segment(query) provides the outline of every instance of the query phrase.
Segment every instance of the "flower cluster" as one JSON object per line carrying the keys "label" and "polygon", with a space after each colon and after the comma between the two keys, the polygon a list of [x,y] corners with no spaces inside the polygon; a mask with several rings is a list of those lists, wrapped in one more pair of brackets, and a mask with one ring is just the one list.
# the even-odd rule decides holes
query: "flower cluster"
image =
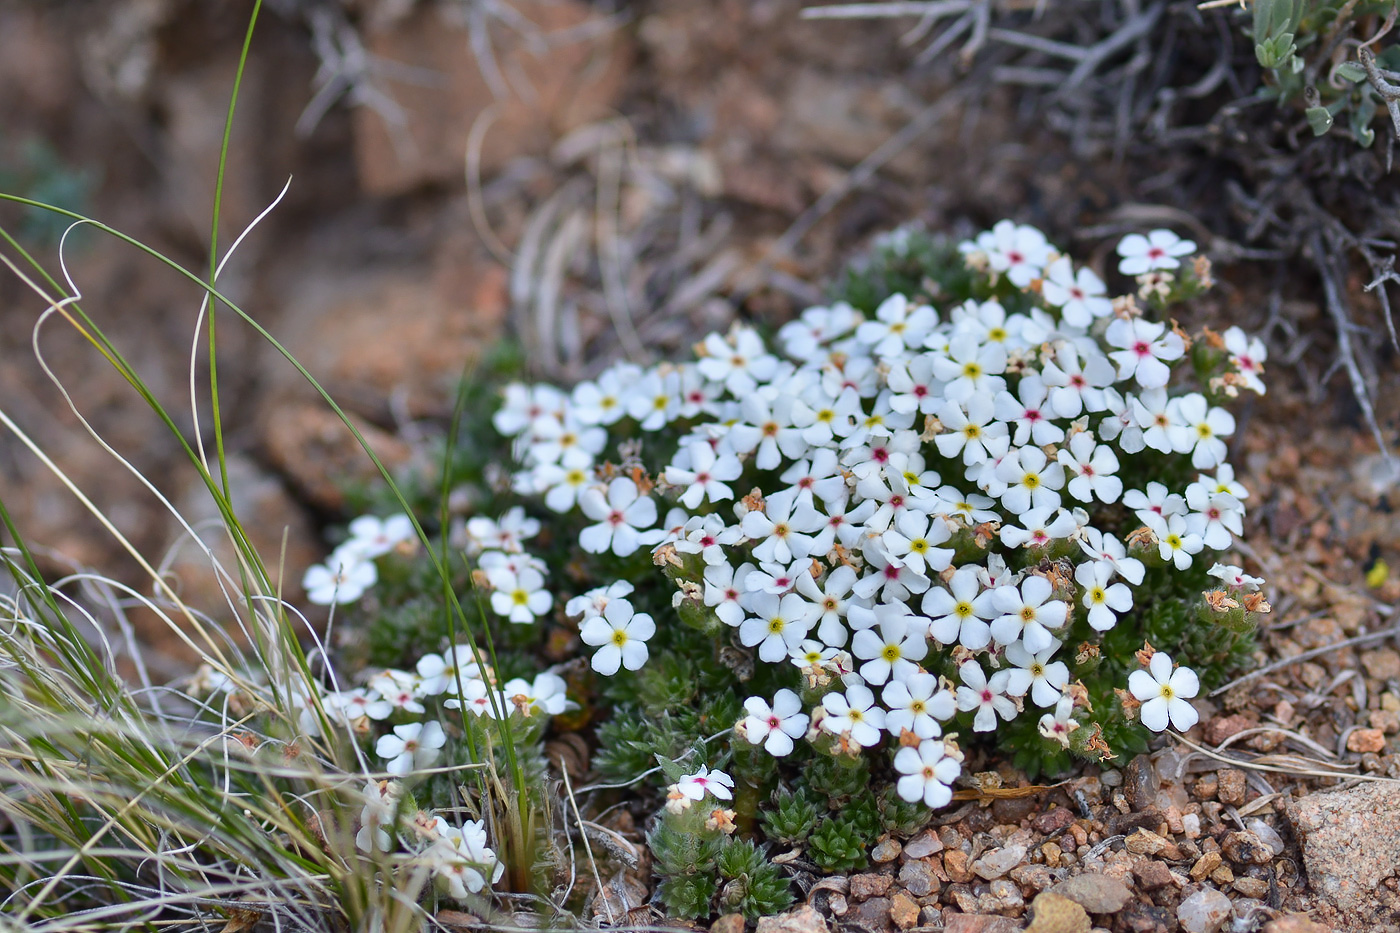
{"label": "flower cluster", "polygon": [[505,869],[488,843],[482,821],[467,821],[459,827],[449,824],[445,818],[428,811],[412,812],[402,784],[395,780],[368,781],[363,791],[364,803],[355,845],[362,851],[388,853],[403,844],[412,854],[408,862],[428,868],[444,895],[459,900],[479,892],[500,878]]}
{"label": "flower cluster", "polygon": [[[674,604],[703,610],[711,624],[768,664],[796,667],[808,703],[790,689],[748,698],[739,734],[776,757],[790,753],[798,739],[857,749],[894,741],[902,797],[943,803],[960,755],[942,730],[959,712],[971,714],[972,731],[987,732],[1033,708],[1043,735],[1067,744],[1085,704],[1064,648],[1075,622],[1105,634],[1131,613],[1148,565],[1186,570],[1206,552],[1225,549],[1240,531],[1246,493],[1225,458],[1235,419],[1215,401],[1239,387],[1262,391],[1263,346],[1233,327],[1217,340],[1223,381],[1184,393],[1170,387],[1174,367],[1189,356],[1191,341],[1179,328],[1147,319],[1132,296],[1111,299],[1102,279],[1057,252],[1039,231],[1005,221],[961,247],[968,268],[984,279],[986,296],[944,308],[897,293],[867,316],[843,303],[809,309],[779,330],[777,353],[746,325],[703,340],[695,363],[641,367],[623,362],[567,393],[548,385],[511,385],[494,425],[516,443],[515,489],[558,513],[582,513],[578,545],[585,552],[626,558],[646,546],[679,587]],[[632,584],[623,580],[569,603],[599,674],[642,668],[658,623],[624,599]],[[1161,230],[1120,243],[1120,272],[1138,276],[1145,295],[1164,296],[1193,244]],[[1151,464],[1153,458],[1191,465],[1183,485],[1154,480],[1124,488],[1124,463]],[[649,471],[638,455],[647,434],[674,441],[673,453]],[[602,461],[608,444],[628,434],[616,463]],[[1155,706],[1141,718],[1153,730],[1167,725]],[[518,592],[508,602],[524,617],[531,596]],[[1188,719],[1175,704],[1170,715],[1179,726]]]}
{"label": "flower cluster", "polygon": [[411,548],[416,539],[415,529],[409,515],[399,514],[383,520],[371,515],[362,516],[351,522],[348,529],[350,536],[328,556],[324,564],[313,565],[305,572],[302,583],[309,601],[318,605],[352,604],[379,580],[374,560],[399,548]]}

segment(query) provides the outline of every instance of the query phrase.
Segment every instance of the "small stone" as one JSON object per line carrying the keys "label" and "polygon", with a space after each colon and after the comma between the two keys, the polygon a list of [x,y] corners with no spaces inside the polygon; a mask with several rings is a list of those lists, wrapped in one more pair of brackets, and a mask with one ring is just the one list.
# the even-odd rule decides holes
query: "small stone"
{"label": "small stone", "polygon": [[892,933],[893,927],[891,916],[892,901],[885,897],[874,897],[852,907],[843,919],[843,927],[852,927],[864,933]]}
{"label": "small stone", "polygon": [[1182,832],[1187,838],[1192,840],[1200,838],[1201,832],[1200,818],[1198,814],[1194,813],[1187,813],[1182,815]]}
{"label": "small stone", "polygon": [[1206,742],[1211,745],[1218,745],[1235,735],[1258,725],[1257,719],[1241,714],[1219,717],[1215,717],[1208,721],[1204,730],[1204,737]]}
{"label": "small stone", "polygon": [[1383,681],[1387,680],[1400,679],[1400,652],[1390,648],[1380,648],[1364,652],[1360,656],[1361,663],[1370,677]]}
{"label": "small stone", "polygon": [[1371,727],[1380,731],[1386,735],[1393,735],[1400,732],[1400,712],[1392,710],[1381,709],[1371,711],[1369,717]]}
{"label": "small stone", "polygon": [[1039,808],[1039,802],[1036,796],[1032,795],[1017,797],[1000,797],[995,799],[991,806],[991,812],[997,823],[1015,825],[1027,818]]}
{"label": "small stone", "polygon": [[1383,732],[1379,729],[1356,729],[1347,736],[1346,746],[1349,751],[1360,753],[1375,752],[1381,751],[1386,747],[1386,743]]}
{"label": "small stone", "polygon": [[1040,847],[1040,851],[1047,865],[1052,868],[1056,868],[1060,865],[1064,850],[1056,842],[1046,842]]}
{"label": "small stone", "polygon": [[1023,888],[1036,892],[1042,891],[1054,884],[1056,880],[1056,875],[1048,866],[1031,863],[1027,863],[1012,869],[1009,873],[1009,877]]}
{"label": "small stone", "polygon": [[1232,884],[1233,889],[1247,897],[1262,899],[1267,895],[1269,888],[1268,882],[1264,879],[1249,877],[1237,877]]}
{"label": "small stone", "polygon": [[1085,873],[1068,879],[1052,887],[1050,891],[1073,900],[1090,913],[1097,914],[1113,913],[1121,909],[1131,898],[1131,891],[1120,881],[1097,873]]}
{"label": "small stone", "polygon": [[812,907],[804,905],[780,915],[760,918],[757,922],[756,933],[828,933],[828,926],[822,915]]}
{"label": "small stone", "polygon": [[880,873],[862,873],[851,876],[849,885],[848,898],[853,903],[860,903],[871,898],[885,895],[889,890],[893,882],[892,876]]}
{"label": "small stone", "polygon": [[1064,807],[1056,807],[1039,814],[1032,819],[1032,827],[1036,832],[1048,835],[1064,830],[1076,820],[1075,814],[1069,809]]}
{"label": "small stone", "polygon": [[1204,800],[1209,800],[1215,798],[1218,792],[1219,781],[1215,774],[1204,774],[1196,782],[1193,789],[1196,796]]}
{"label": "small stone", "polygon": [[1011,845],[998,849],[990,850],[971,865],[972,871],[985,880],[992,880],[1004,877],[1006,873],[1024,861],[1027,854],[1027,847],[1023,845]]}
{"label": "small stone", "polygon": [[978,912],[1001,914],[1007,916],[1019,916],[1024,912],[1025,906],[1024,898],[1016,884],[1003,878],[990,882],[987,892],[978,898]]}
{"label": "small stone", "polygon": [[920,907],[913,899],[903,892],[897,892],[891,899],[890,916],[895,926],[902,930],[907,930],[917,925],[919,921]]}
{"label": "small stone", "polygon": [[1257,835],[1250,831],[1238,831],[1227,834],[1221,841],[1221,851],[1223,856],[1238,865],[1265,864],[1273,858],[1274,852],[1272,847],[1261,840]]}
{"label": "small stone", "polygon": [[950,901],[960,912],[968,914],[978,914],[977,898],[968,885],[952,885],[944,894],[945,903]]}
{"label": "small stone", "polygon": [[1001,916],[964,913],[948,916],[945,921],[944,933],[1020,933],[1021,927],[1017,920]]}
{"label": "small stone", "polygon": [[1087,913],[1081,905],[1066,897],[1052,892],[1044,892],[1037,896],[1030,906],[1034,917],[1024,933],[1090,933],[1091,923]]}
{"label": "small stone", "polygon": [[965,883],[971,881],[975,875],[969,868],[969,859],[967,854],[960,849],[950,849],[943,854],[944,869],[951,881],[957,883]]}
{"label": "small stone", "polygon": [[872,850],[871,857],[875,863],[881,864],[893,861],[901,855],[902,847],[898,841],[892,838],[888,838],[879,842]]}
{"label": "small stone", "polygon": [[941,851],[945,847],[933,829],[928,829],[912,838],[903,846],[903,853],[907,859],[922,859]]}
{"label": "small stone", "polygon": [[1242,805],[1246,801],[1247,785],[1247,778],[1244,771],[1237,769],[1220,769],[1217,773],[1219,788],[1217,794],[1220,801],[1225,804],[1236,806]]}
{"label": "small stone", "polygon": [[1125,840],[1125,847],[1127,851],[1135,855],[1141,855],[1154,856],[1170,845],[1169,841],[1156,833],[1145,829],[1140,828]]}
{"label": "small stone", "polygon": [[1271,920],[1263,926],[1261,933],[1332,933],[1331,928],[1316,922],[1304,914],[1290,914]]}
{"label": "small stone", "polygon": [[1262,819],[1255,818],[1246,823],[1246,828],[1258,838],[1262,844],[1270,848],[1275,856],[1280,855],[1284,852],[1285,848],[1284,842],[1275,829]]}
{"label": "small stone", "polygon": [[1134,904],[1129,905],[1118,916],[1120,922],[1129,933],[1171,933],[1178,927],[1170,910],[1165,907],[1154,905]]}
{"label": "small stone", "polygon": [[1123,791],[1129,804],[1136,810],[1155,804],[1157,794],[1161,786],[1161,777],[1152,759],[1147,754],[1139,754],[1130,761],[1123,772]]}
{"label": "small stone", "polygon": [[1377,783],[1329,793],[1315,793],[1289,803],[1286,812],[1302,845],[1304,861],[1310,885],[1343,911],[1358,908],[1372,901],[1379,882],[1393,874],[1400,863],[1400,798],[1391,787]]}
{"label": "small stone", "polygon": [[710,933],[742,933],[745,929],[745,917],[739,913],[730,913],[719,916],[710,927]]}
{"label": "small stone", "polygon": [[898,883],[914,897],[925,897],[937,892],[941,886],[930,859],[918,859],[905,862],[898,875]]}
{"label": "small stone", "polygon": [[828,909],[835,917],[843,917],[850,911],[850,905],[845,895],[840,893],[833,893],[828,900]]}
{"label": "small stone", "polygon": [[1177,907],[1177,917],[1185,933],[1215,933],[1228,918],[1231,911],[1231,903],[1228,897],[1213,888],[1205,887],[1187,898]]}
{"label": "small stone", "polygon": [[942,913],[939,907],[935,905],[927,905],[921,908],[919,918],[920,925],[926,927],[934,927],[943,924],[943,920]]}
{"label": "small stone", "polygon": [[1172,872],[1164,862],[1148,859],[1141,859],[1133,864],[1132,872],[1144,890],[1155,890],[1166,886],[1172,883]]}

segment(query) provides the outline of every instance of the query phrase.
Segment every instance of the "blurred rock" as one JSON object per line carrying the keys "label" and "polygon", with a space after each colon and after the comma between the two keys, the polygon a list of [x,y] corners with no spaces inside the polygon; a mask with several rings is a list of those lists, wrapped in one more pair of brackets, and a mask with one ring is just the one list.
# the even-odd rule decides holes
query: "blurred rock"
{"label": "blurred rock", "polygon": [[1083,906],[1068,898],[1051,892],[1046,892],[1037,896],[1032,903],[1033,920],[1027,928],[1027,933],[1089,933],[1091,926],[1090,920]]}
{"label": "blurred rock", "polygon": [[[522,19],[534,25],[523,30],[462,6],[460,15],[442,6],[422,5],[405,18],[370,26],[365,37],[366,52],[381,63],[376,78],[386,100],[362,102],[354,114],[355,153],[363,189],[375,195],[398,194],[429,184],[463,185],[465,159],[473,126],[493,108],[495,114],[484,134],[481,169],[487,176],[518,156],[543,156],[561,136],[582,125],[608,116],[617,99],[632,56],[624,34],[582,0],[523,0],[513,5]],[[492,62],[473,52],[490,47]]]}
{"label": "blurred rock", "polygon": [[1344,910],[1362,907],[1369,901],[1381,881],[1394,875],[1400,862],[1400,799],[1392,788],[1376,782],[1333,793],[1315,793],[1289,803],[1286,813],[1302,843],[1305,866],[1312,886],[1336,906]]}
{"label": "blurred rock", "polygon": [[828,927],[824,918],[811,906],[803,906],[775,917],[766,917],[758,919],[755,933],[828,933]]}
{"label": "blurred rock", "polygon": [[1206,887],[1191,895],[1181,902],[1177,910],[1177,916],[1185,933],[1216,933],[1230,916],[1232,906],[1228,897],[1215,889]]}
{"label": "blurred rock", "polygon": [[[337,415],[322,403],[293,401],[271,407],[264,417],[263,439],[269,462],[291,480],[304,498],[322,510],[335,511],[343,505],[343,486],[348,482],[374,482],[380,475],[353,435]],[[406,463],[410,457],[408,447],[396,436],[351,417],[357,428],[381,460],[391,470]]]}
{"label": "blurred rock", "polygon": [[1081,906],[1091,914],[1107,914],[1121,910],[1131,897],[1131,891],[1120,881],[1097,873],[1086,873],[1067,879],[1051,888],[1049,892],[1068,898]]}

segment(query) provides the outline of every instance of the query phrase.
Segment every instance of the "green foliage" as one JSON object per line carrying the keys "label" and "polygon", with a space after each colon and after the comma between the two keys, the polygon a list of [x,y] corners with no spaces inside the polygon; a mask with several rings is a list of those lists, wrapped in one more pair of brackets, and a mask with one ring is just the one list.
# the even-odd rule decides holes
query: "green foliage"
{"label": "green foliage", "polygon": [[908,837],[922,830],[929,822],[934,812],[920,801],[907,801],[901,798],[893,785],[887,785],[879,795],[880,825],[883,831],[899,836]]}
{"label": "green foliage", "polygon": [[838,279],[832,291],[833,299],[844,301],[868,315],[889,295],[900,293],[913,297],[918,295],[948,306],[974,295],[973,278],[952,240],[945,237],[936,237],[916,227],[905,227],[880,237],[873,246],[869,255],[856,261]]}
{"label": "green foliage", "polygon": [[727,912],[737,911],[750,920],[779,913],[791,906],[794,900],[790,890],[790,884],[780,871],[750,840],[730,839],[723,846],[717,860],[718,873],[726,882],[720,890],[720,910]]}
{"label": "green foliage", "polygon": [[847,822],[832,817],[821,820],[809,838],[809,854],[812,861],[825,870],[830,872],[849,871],[865,867],[868,863],[865,842],[858,830]]}
{"label": "green foliage", "polygon": [[866,757],[851,758],[839,755],[821,755],[816,758],[806,773],[807,783],[814,792],[837,801],[854,796],[869,784],[870,766]]}
{"label": "green foliage", "polygon": [[882,829],[882,821],[878,803],[874,793],[867,787],[854,797],[838,814],[838,818],[852,829],[857,836],[868,846],[874,844]]}
{"label": "green foliage", "polygon": [[795,791],[782,791],[774,795],[773,806],[762,813],[761,821],[764,834],[767,838],[780,844],[792,846],[803,844],[815,826],[819,815],[817,806],[802,788]]}
{"label": "green foliage", "polygon": [[657,887],[657,894],[668,915],[683,920],[692,920],[710,917],[712,910],[711,905],[718,891],[718,885],[713,875],[707,874],[663,875]]}

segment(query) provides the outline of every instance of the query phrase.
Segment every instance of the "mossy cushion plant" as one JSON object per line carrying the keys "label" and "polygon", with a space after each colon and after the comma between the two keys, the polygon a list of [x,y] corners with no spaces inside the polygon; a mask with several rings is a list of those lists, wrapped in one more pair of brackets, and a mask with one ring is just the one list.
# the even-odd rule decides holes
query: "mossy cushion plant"
{"label": "mossy cushion plant", "polygon": [[[1256,614],[1268,610],[1254,578],[1215,560],[1240,531],[1246,496],[1225,457],[1236,424],[1226,407],[1242,390],[1260,392],[1264,348],[1235,327],[1190,338],[1167,317],[1171,307],[1209,287],[1209,265],[1191,243],[1161,229],[1119,243],[1119,273],[1135,282],[1135,293],[1112,297],[1100,277],[1061,254],[1037,230],[1006,221],[957,246],[911,230],[886,238],[823,307],[810,308],[778,331],[773,346],[745,324],[699,343],[696,362],[614,366],[578,387],[510,384],[493,423],[514,444],[509,508],[472,517],[459,530],[496,628],[534,632],[557,652],[573,635],[597,679],[566,686],[552,672],[502,685],[487,666],[437,655],[415,674],[384,674],[353,701],[379,703],[396,684],[409,702],[446,676],[445,703],[481,716],[560,713],[566,688],[599,721],[597,766],[607,780],[632,780],[660,760],[667,802],[648,832],[664,905],[676,917],[774,913],[792,897],[769,851],[794,846],[827,871],[857,870],[882,832],[913,833],[950,800],[969,741],[996,746],[1030,773],[1065,771],[1074,756],[1102,760],[1143,749],[1154,730],[1191,728],[1197,716],[1188,700],[1247,660]],[[340,602],[369,580],[364,546],[346,545],[311,582]],[[401,723],[379,753],[403,763]]]}

